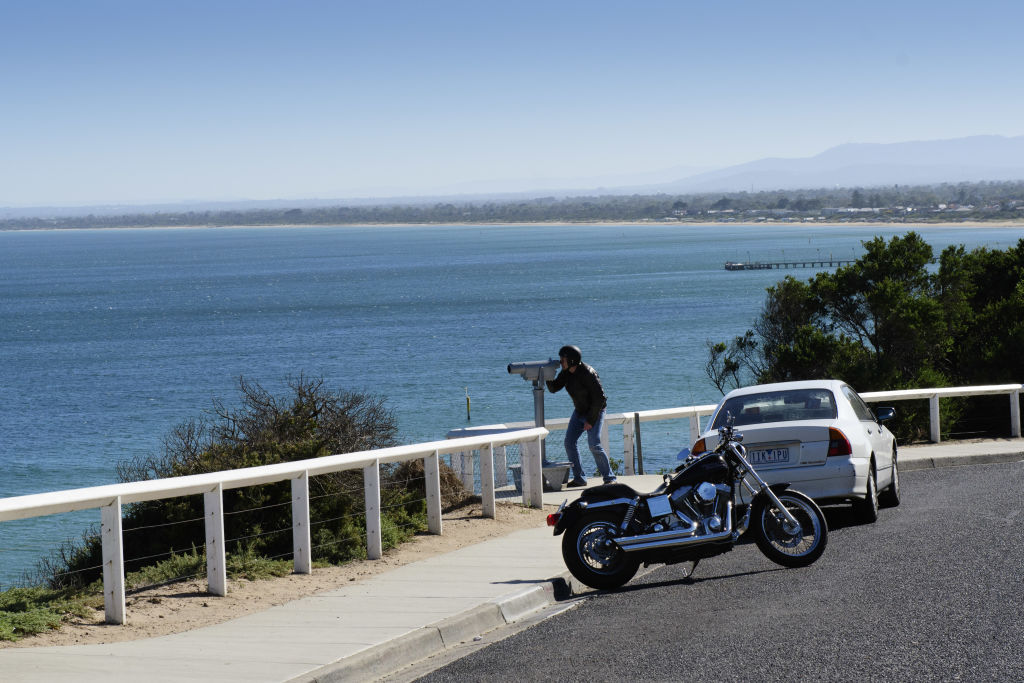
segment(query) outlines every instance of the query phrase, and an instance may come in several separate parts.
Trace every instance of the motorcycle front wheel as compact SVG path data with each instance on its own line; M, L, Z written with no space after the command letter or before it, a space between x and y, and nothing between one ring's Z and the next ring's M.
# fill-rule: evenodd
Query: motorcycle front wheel
M602 512L585 515L566 531L562 543L562 554L566 565L574 577L589 587L597 589L615 589L627 583L637 572L640 560L623 551L613 540L617 536L621 518L612 513Z
M810 565L822 555L827 544L828 530L824 514L812 499L796 491L785 491L777 494L780 501L797 521L797 526L792 525L766 496L762 496L755 502L751 517L751 528L754 532L756 544L763 554L775 563L787 567L802 567Z

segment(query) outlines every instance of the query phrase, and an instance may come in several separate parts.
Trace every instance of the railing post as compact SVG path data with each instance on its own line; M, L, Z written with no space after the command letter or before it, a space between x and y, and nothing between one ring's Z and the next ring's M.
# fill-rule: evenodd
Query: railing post
M119 495L112 503L101 508L101 535L103 567L102 571L104 595L105 619L107 623L121 625L125 623L126 606L123 551L121 500Z
M1020 395L1020 388L1012 392L1010 396L1011 426L1011 435L1015 438L1021 437Z
M496 514L494 474L494 447L492 443L480 448L480 469L482 514L484 517L495 518Z
M296 574L310 574L312 568L309 487L309 474L307 469L300 476L291 480L292 504L293 558L293 569Z
M428 521L428 532L438 535L442 534L442 517L440 487L440 456L436 450L433 455L424 457L425 491Z
M474 469L474 458L473 451L459 453L453 460L457 459L459 462L459 473L462 484L471 492L475 493Z
M633 423L628 420L622 423L623 435L623 457L626 475L635 475L633 431Z
M523 497L524 502L537 509L543 508L543 471L542 466L543 438L538 436L535 446L528 448L526 441L521 444L522 459Z
M494 450L494 462L495 486L503 487L508 485L507 447L508 446L501 446Z
M381 517L380 490L379 461L375 460L372 464L363 467L364 484L365 518L367 541L366 551L368 559L374 560L382 558Z
M223 597L227 595L227 581L226 556L223 499L223 485L219 482L214 490L204 493L204 503L207 567L208 590L211 594Z
M697 440L700 434L700 423L698 415L694 414L689 417L690 443L691 447Z
M636 447L637 470L640 475L644 473L643 455L642 432L639 413L633 413L633 428Z
M940 443L940 425L939 398L937 394L933 394L929 399L930 417L930 438L933 443Z

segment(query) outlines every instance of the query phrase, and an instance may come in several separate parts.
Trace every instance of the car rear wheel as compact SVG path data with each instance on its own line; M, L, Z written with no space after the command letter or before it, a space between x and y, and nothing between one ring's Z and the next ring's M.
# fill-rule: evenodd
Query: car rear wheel
M892 479L891 483L884 491L879 494L879 502L881 506L888 507L894 507L900 505L900 485L897 455L894 449L892 457Z
M874 462L871 462L866 485L865 498L854 503L854 511L859 520L863 523L872 523L877 520L879 505L877 486L877 477Z

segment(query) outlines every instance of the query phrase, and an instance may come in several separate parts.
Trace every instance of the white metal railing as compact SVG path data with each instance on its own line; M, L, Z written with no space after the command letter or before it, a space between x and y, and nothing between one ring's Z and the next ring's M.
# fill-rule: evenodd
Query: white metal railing
M940 430L939 398L1008 394L1010 403L1011 435L1015 437L1021 437L1020 400L1020 393L1024 385L1020 384L997 385L901 390L860 393L861 397L868 402L896 401L928 399L930 411L930 440L934 443L939 443L941 439Z
M428 530L435 534L442 534L440 487L440 456L478 449L481 454L483 516L495 517L495 503L493 455L495 448L512 444L536 444L534 457L524 457L523 502L538 508L543 504L543 476L540 457L540 446L549 430L532 427L523 430L328 456L312 459L236 470L27 495L0 499L0 522L95 508L100 508L105 615L107 623L124 624L126 603L121 508L126 504L200 494L204 497L208 591L216 595L227 595L227 585L223 498L223 490L291 480L293 525L294 569L296 573L311 573L311 540L309 510L309 477L353 469L363 469L368 559L379 559L382 554L380 511L380 464L423 459L425 472Z
M635 474L634 458L635 438L635 424L643 422L689 418L690 435L700 434L700 417L711 416L717 404L710 405L692 406L622 413L606 414L602 427L601 442L606 452L611 453L610 446L609 425L621 425L623 437L623 460L626 476ZM486 434L534 427L534 422L515 422L510 423L458 429L447 432L450 437L465 438L465 435L477 433ZM550 432L563 431L568 427L569 418L545 419L545 426ZM458 463L453 462L453 468L463 476L463 481L468 484L471 473L459 472Z
M222 500L223 490L290 480L292 485L294 565L296 574L311 572L311 550L308 485L310 476L363 468L368 558L377 560L382 555L380 517L380 464L424 459L429 532L441 534L440 456L479 452L482 507L484 516L495 516L495 480L504 481L504 463L495 466L495 454L506 446L518 443L521 449L523 502L539 509L543 503L542 445L550 431L566 429L568 418L548 420L545 428L537 428L529 421L450 431L469 435L458 438L229 471L44 493L0 499L0 522L95 508L101 509L105 612L108 623L125 623L125 594L121 507L126 504L197 494L204 495L208 589L212 594L227 594L226 559ZM947 397L1007 394L1010 398L1011 434L1021 437L1019 399L1023 384L868 392L860 395L869 402L929 399L930 405L930 432L933 443L940 440L939 399ZM715 404L607 414L601 437L607 451L609 442L608 425L622 425L625 474L633 474L634 424L671 419L689 419L691 437L700 433L700 418L712 415Z
M940 398L992 395L1009 395L1011 435L1016 438L1021 437L1020 396L1024 384L994 385L900 390L859 393L866 402L900 401L928 399L930 407L930 440L934 443L941 442L939 403ZM625 474L634 475L635 424L645 422L688 418L691 441L701 432L700 418L712 415L717 404L609 414L605 417L601 440L606 452L611 453L608 425L622 425L622 449ZM449 436L459 436L476 432L489 433L502 430L521 429L533 426L534 422L514 422L449 431ZM552 431L566 430L568 423L568 418L545 419L545 427Z

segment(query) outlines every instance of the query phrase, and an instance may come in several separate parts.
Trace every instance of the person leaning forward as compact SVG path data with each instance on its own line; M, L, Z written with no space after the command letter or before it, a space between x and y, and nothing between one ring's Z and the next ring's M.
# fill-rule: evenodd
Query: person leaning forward
M600 438L607 404L607 400L597 372L590 366L582 362L582 355L578 346L566 345L559 350L561 370L555 378L546 382L548 389L554 394L564 387L572 400L574 407L566 432L564 446L573 470L573 480L569 482L568 487L583 487L588 484L581 462L577 443L581 435L586 431L589 448L605 484L616 482L616 478L611 469L608 457L602 446Z

